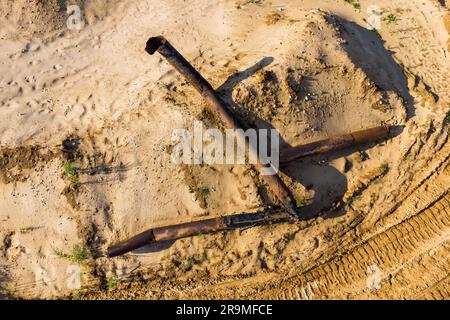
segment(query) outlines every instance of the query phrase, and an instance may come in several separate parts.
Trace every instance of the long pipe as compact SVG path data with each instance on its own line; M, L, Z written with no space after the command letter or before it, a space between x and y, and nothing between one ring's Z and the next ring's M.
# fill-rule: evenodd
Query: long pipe
M260 225L265 224L285 222L292 219L291 215L284 210L270 210L254 213L246 213L209 219L169 226L150 229L139 234L125 241L116 244L108 248L108 257L113 257L118 256L142 247L149 244L164 241L174 240L186 237L202 234L206 234L220 231Z
M163 36L151 37L147 42L145 50L151 55L158 52L181 74L192 84L208 103L210 112L218 114L224 125L230 129L241 129L242 126L232 113L222 102L211 85ZM255 166L258 171L269 170L274 174L268 175L261 175L262 178L283 204L288 212L291 214L294 219L298 218L299 213L294 199L289 189L276 173L278 171L270 164L265 165L261 160L256 145L249 144L243 135L237 134L237 138L249 148L249 155L253 158L258 160Z

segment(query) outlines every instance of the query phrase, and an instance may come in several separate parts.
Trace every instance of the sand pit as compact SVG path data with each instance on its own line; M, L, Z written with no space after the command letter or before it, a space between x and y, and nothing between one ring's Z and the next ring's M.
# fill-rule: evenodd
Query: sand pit
M206 298L322 299L333 298L422 298L437 299L448 298L449 250L449 87L448 8L439 1L360 1L360 8L344 1L252 1L186 1L143 1L95 1L20 1L1 5L0 119L0 297L5 298L144 298L153 299ZM390 139L295 161L281 168L280 176L293 193L302 214L302 221L199 236L148 246L112 260L104 255L109 245L152 227L259 210L277 202L251 165L177 165L171 160L173 129L185 128L192 131L194 121L201 120L207 128L221 127L216 118L205 112L205 101L161 56L149 56L144 50L148 37L163 34L212 84L226 103L247 127L278 129L283 148L379 125L393 125ZM80 30L68 30L66 7L74 4L80 6L83 24ZM368 5L375 5L382 10L379 30L367 29L372 13ZM377 274L376 288L368 282Z

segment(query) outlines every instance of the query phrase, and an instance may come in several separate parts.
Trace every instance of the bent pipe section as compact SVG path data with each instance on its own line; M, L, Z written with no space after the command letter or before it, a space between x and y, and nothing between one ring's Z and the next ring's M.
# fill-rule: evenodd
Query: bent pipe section
M146 51L151 55L158 52L181 74L191 83L208 103L209 111L219 116L225 126L230 129L240 129L242 126L233 114L220 99L211 85L163 36L158 36L149 38L146 44ZM299 214L294 198L288 188L276 173L276 169L272 167L273 175L261 175L261 177L284 205L288 212L290 212L293 218L298 218ZM272 165L263 165L260 160L259 154L256 146L249 143L243 136L238 135L238 139L244 139L243 143L249 148L249 152L253 158L258 159L258 163L254 165L258 171L270 168Z

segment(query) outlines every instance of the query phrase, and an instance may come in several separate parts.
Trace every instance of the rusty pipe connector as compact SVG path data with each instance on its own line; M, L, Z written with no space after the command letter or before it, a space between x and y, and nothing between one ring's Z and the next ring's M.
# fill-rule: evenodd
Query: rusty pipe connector
M310 155L319 154L344 148L388 137L390 132L390 126L380 126L372 128L354 132L306 144L284 149L280 151L280 163L285 164L296 159Z
M152 37L147 41L145 50L151 55L158 52L181 74L192 84L208 103L209 111L214 114L218 114L225 127L236 130L242 128L241 124L220 99L211 85L162 35L156 37ZM299 213L294 199L290 191L285 184L276 173L278 171L270 165L263 165L260 158L257 150L257 146L251 144L243 137L238 134L238 139L243 139L245 144L249 148L249 153L254 159L258 159L258 163L254 165L259 172L263 169L272 169L273 175L261 175L262 178L277 197L291 214L294 219L298 218Z
M254 226L265 224L285 222L291 220L291 215L283 210L270 210L254 213L246 213L191 222L175 225L150 229L139 234L127 240L111 246L108 250L108 257L115 257L137 249L146 245L159 242L174 240L196 235L212 233L221 231Z

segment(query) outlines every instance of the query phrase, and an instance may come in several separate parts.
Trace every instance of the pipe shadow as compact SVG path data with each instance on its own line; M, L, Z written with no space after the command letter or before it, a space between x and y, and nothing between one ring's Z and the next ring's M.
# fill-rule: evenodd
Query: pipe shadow
M75 168L78 174L86 176L85 181L79 183L85 185L100 184L105 184L115 182L122 182L126 177L126 173L131 170L138 166L136 163L126 165L122 163L111 166L106 165L101 165L93 167L85 168ZM112 178L111 175L116 175Z
M159 242L157 243L149 244L141 248L137 249L132 252L135 254L144 254L158 252L168 249L174 244L176 240L169 240L167 241Z

